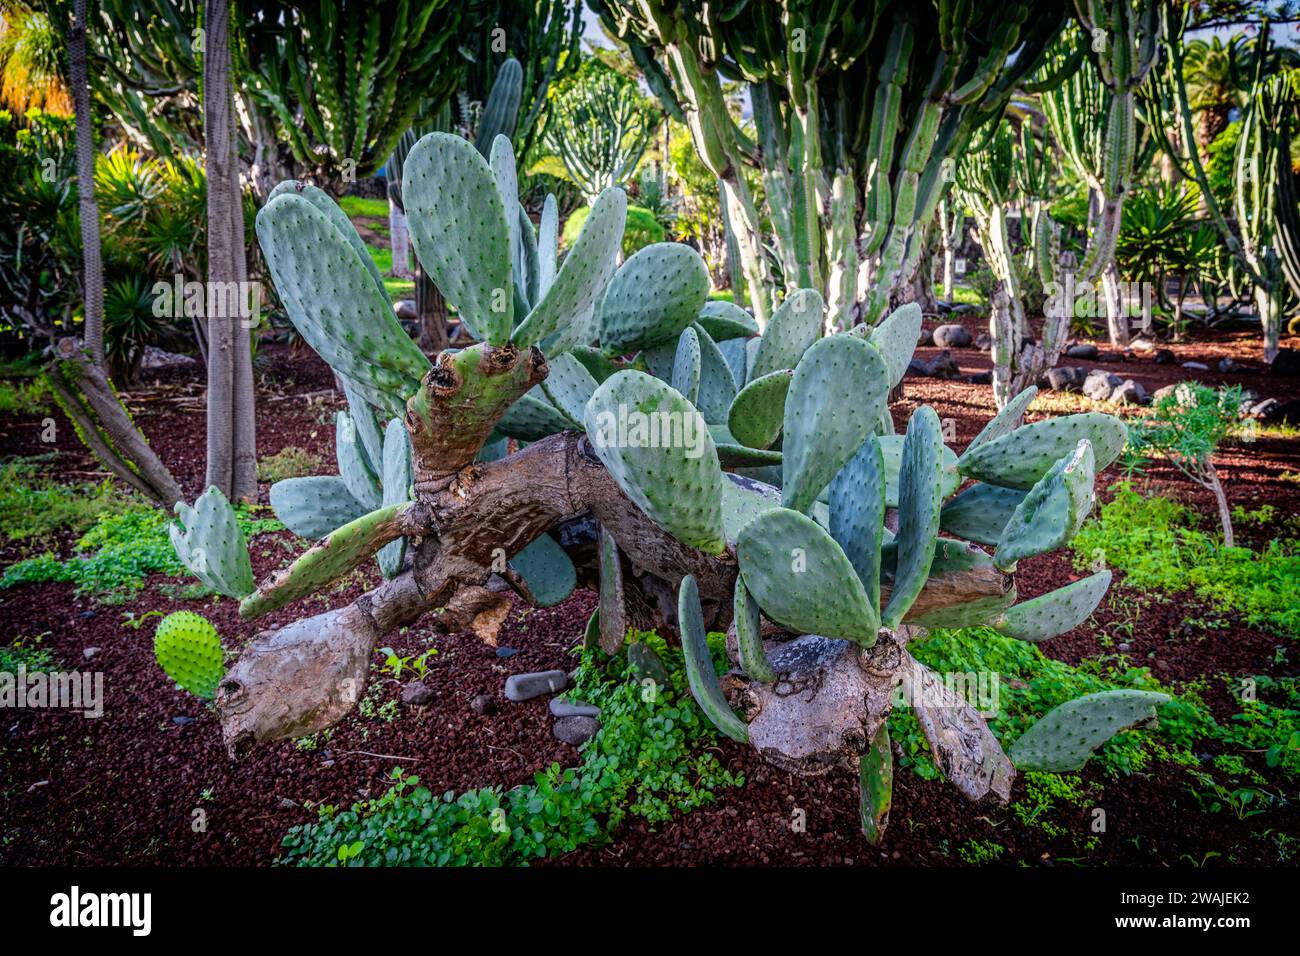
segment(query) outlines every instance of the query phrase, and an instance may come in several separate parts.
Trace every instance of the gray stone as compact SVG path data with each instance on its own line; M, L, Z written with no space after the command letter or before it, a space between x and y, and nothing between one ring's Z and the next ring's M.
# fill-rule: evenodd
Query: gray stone
M154 346L146 346L141 359L141 370L152 370L179 366L184 367L196 365L198 361L191 356L168 352Z
M1217 369L1220 373L1230 373L1240 371L1241 367L1237 362L1230 357L1225 357L1218 362Z
M565 716L556 720L553 729L553 734L558 740L576 747L585 743L597 733L600 727L599 721L589 716Z
M1159 349L1155 354L1155 364L1174 364L1176 361L1176 355L1172 350L1166 349Z
M1144 387L1134 380L1128 379L1114 389L1110 397L1111 401L1123 404L1132 404L1145 405L1151 400Z
M172 721L174 725L181 726L185 726L194 722L195 718L183 715L173 716Z
M403 685L400 694L400 702L406 705L417 706L428 705L436 696L434 690L420 681L416 680Z
M549 711L557 718L576 716L599 717L600 713L600 708L582 701L566 701L559 698L552 698L549 702Z
M471 709L477 714L485 716L495 713L496 709L496 704L494 699L490 695L484 694L479 694L474 697L471 702Z
M412 320L418 317L415 301L411 299L403 299L396 302L394 308L396 314L399 319L405 319Z
M1049 370L1046 375L1046 383L1049 388L1062 391L1077 391L1087 378L1085 370L1079 367L1061 366Z
M960 376L961 372L950 352L946 348L925 365L926 376L944 379L952 379Z
M518 653L517 649L506 646L501 646L496 649L496 657L503 659L507 659L514 656Z
M1190 370L1207 371L1209 370L1209 366L1203 363L1192 361L1182 362L1182 367Z
M957 348L969 346L972 342L972 338L969 332L962 326L958 324L945 324L934 329L933 338L934 345L943 348Z
M1096 345L1088 343L1080 343L1069 347L1065 353L1068 357L1086 360L1096 360L1101 352Z
M101 652L101 648L97 646L91 646L84 648L83 653L84 659L89 660L95 657Z
M919 336L917 344L919 348L923 346L928 347L934 345L933 334L931 330L923 328Z
M1145 338L1140 337L1131 341L1130 348L1136 351L1148 352L1154 350L1156 346L1153 342Z
M1152 395L1152 401L1157 402L1169 395L1175 394L1178 388L1181 383L1171 383L1157 389Z
M568 683L568 675L562 669L513 675L506 679L505 694L508 699L515 702L525 701L546 694L555 693L564 689Z
M965 377L965 380L971 384L980 385L992 385L992 371L983 371L985 372L974 373Z
M993 345L991 336L987 333L981 333L975 340L975 347L982 351L990 351Z
M1082 391L1087 397L1096 401L1103 401L1108 400L1115 389L1124 382L1118 375L1101 370L1094 370L1087 375L1082 387Z
M911 376L924 377L928 375L927 364L920 359L913 358L909 363L906 374Z

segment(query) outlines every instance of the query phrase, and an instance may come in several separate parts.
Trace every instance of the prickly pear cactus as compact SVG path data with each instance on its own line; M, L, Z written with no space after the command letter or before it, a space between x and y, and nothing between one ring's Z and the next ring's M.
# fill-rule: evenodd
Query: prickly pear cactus
M211 699L224 673L222 646L216 630L204 617L189 611L179 611L168 615L159 623L154 640L155 657L160 666L175 683L200 698Z

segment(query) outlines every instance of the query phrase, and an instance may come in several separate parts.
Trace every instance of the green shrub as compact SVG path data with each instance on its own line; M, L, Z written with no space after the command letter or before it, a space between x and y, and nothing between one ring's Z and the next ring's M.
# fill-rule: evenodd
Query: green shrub
M77 535L85 533L100 515L118 514L141 505L138 499L123 493L108 479L98 484L61 484L41 474L42 462L25 458L0 466L0 546L11 542L46 543L58 532L67 530Z
M298 446L288 446L275 454L265 457L258 462L258 480L272 483L291 478L317 474L321 468L320 457Z
M9 382L0 382L0 415L39 415L52 411L54 403L44 382L39 379L29 381Z

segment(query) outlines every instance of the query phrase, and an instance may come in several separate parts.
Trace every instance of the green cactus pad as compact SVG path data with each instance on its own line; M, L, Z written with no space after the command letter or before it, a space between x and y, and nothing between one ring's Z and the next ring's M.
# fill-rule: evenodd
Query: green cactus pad
M1092 444L1096 472L1100 473L1117 458L1126 440L1126 427L1117 417L1102 413L1090 412L1048 419L1022 426L1009 433L970 449L958 459L958 467L963 475L1001 486L1029 490L1063 457L1072 454L1079 440L1088 439Z
M644 373L624 369L600 385L587 405L585 419L586 432L595 452L620 487L654 521L679 540L708 553L719 554L726 548L721 515L722 474L714 444L698 411L674 389Z
M891 434L877 436L880 443L884 462L886 478L886 503L888 507L899 507L899 476L901 469L905 436ZM945 445L942 449L942 494L945 499L952 495L961 484L962 479L957 470L958 456Z
M717 342L718 348L732 374L733 381L742 387L747 381L747 345L751 340L757 343L758 339L730 339Z
M697 319L713 339L717 342L758 335L760 331L757 322L746 310L726 300L709 300L703 307Z
M385 431L383 449L383 491L381 503L384 507L405 503L411 499L411 486L414 479L411 442L404 421L395 417L388 424ZM391 579L401 571L407 549L407 539L403 537L381 548L377 556L383 577Z
M785 403L783 433L783 506L806 512L812 503L872 433L888 395L887 368L878 350L854 336L838 335L816 341L803 355L794 371Z
M320 591L376 554L382 546L400 538L400 512L410 504L390 506L370 513L334 531L302 555L287 568L275 573L271 579L241 601L240 616L247 621Z
M274 514L293 534L311 540L321 538L338 528L366 514L368 509L352 497L342 479L337 476L315 476L286 479L275 483L270 488L270 504Z
M737 742L745 743L748 739L747 725L730 707L722 693L709 649L697 584L693 576L686 575L679 586L678 621L688 681L693 696L708 719L719 731Z
M874 645L877 635L877 614L870 604L868 596L843 550L817 522L803 514L783 507L763 511L749 521L737 536L736 553L745 585L769 619L795 631L849 639L866 646Z
M735 546L741 531L748 522L762 512L780 507L780 492L778 488L755 479L727 472L723 483L722 510L725 537L729 545Z
M515 331L511 339L521 348L541 343L548 356L556 355L578 344L587 344L595 337L596 309L613 275L626 217L626 196L620 188L612 187L603 191L595 202L578 238L542 298ZM545 254L539 248L539 257L545 262Z
M860 799L860 822L867 841L873 846L878 845L887 826L892 800L893 774L891 744L887 723L882 722L867 752L861 756L859 769Z
M795 368L803 355L822 335L825 311L825 303L820 294L813 289L801 289L788 296L773 315L761 339L749 340L756 351L748 370L748 380L754 380L777 370Z
M1066 586L1009 608L995 626L1002 634L1029 642L1046 640L1069 631L1081 624L1091 615L1105 595L1112 578L1110 570L1104 570Z
M538 249L539 271L537 290L536 294L539 302L546 297L555 279L558 260L558 206L554 194L548 193L545 199L539 224L537 241Z
M572 429L574 425L546 398L539 385L513 403L498 422L495 431L499 434L515 438L522 441L536 441L549 435Z
M561 603L571 595L576 585L576 568L566 552L549 534L543 533L509 560L509 565L517 572L527 585L538 607L549 607Z
M540 300L540 258L537 246L537 236L528 214L523 205L516 201L517 224L512 241L512 276L522 307L516 303L515 322L520 324L536 302Z
M870 332L869 342L879 350L887 367L889 384L891 388L902 380L915 351L922 327L922 312L918 303L907 303L894 311Z
M600 343L606 354L619 355L676 341L683 330L694 322L707 298L709 284L708 271L700 255L689 247L679 243L656 243L642 248L627 260L609 282L600 311Z
M957 537L987 545L997 544L1007 523L1026 495L1025 491L977 482L947 502L941 512L941 529Z
M776 371L750 382L737 394L730 407L727 419L729 430L739 443L750 447L764 449L769 448L781 433L784 417L785 402L793 372L789 369Z
M351 417L361 443L361 448L370 471L377 474L382 471L383 449L383 429L373 407L348 380L344 379L343 383L345 396L348 403L348 412Z
M955 629L985 625L992 625L1013 605L1017 594L1013 588L1004 595L984 597L973 601L939 608L920 615L907 614L903 622L912 625L929 628L937 627Z
M223 494L215 485L198 498L192 508L178 501L174 509L178 520L168 526L171 542L180 561L207 587L228 597L240 598L252 592L254 587L252 570L245 537L237 522L235 512Z
M597 349L586 345L577 345L569 353L583 365L598 384L604 381L623 367L614 362Z
M510 141L506 136L497 134L492 140L488 157L489 165L502 205L507 226L507 237L512 263L512 281L526 291L528 283L520 283L520 269L526 265L519 261L521 233L518 211L520 207L518 200L518 183L515 159ZM528 222L526 215L523 222Z
M370 252L346 213L325 191L314 185L302 181L286 180L275 186L267 196L267 203L284 192L301 196L322 212L354 250L369 273L376 287L387 296L382 276Z
M783 457L781 451L754 449L737 443L720 441L715 437L715 447L720 465L727 469L752 468L770 465L780 465Z
M267 203L257 215L257 235L276 289L289 318L306 341L338 374L354 384L367 400L391 415L403 414L405 400L415 393L431 364L399 324L386 295L376 285L357 252L324 213L302 196L286 192Z
M671 382L672 386L693 404L698 402L700 382L700 345L699 338L693 329L688 327L682 331L676 347Z
M513 281L506 210L491 167L474 145L458 135L436 132L422 137L409 152L404 166L402 190L412 244L423 267L472 334L492 345L503 345L510 340L514 317Z
M761 616L758 604L748 592L741 576L737 575L734 591L733 615L737 636L738 655L742 670L752 679L765 683L771 683L776 679L766 655L761 634Z
M990 420L971 442L964 453L963 457L984 443L995 440L1014 431L1020 427L1025 412L1038 393L1038 387L1031 385L1016 396Z
M1074 537L1092 508L1094 500L1094 462L1091 443L1082 439L1072 453L1059 460L1053 467L1029 492L1010 518L998 543L994 558L996 564L1001 570L1012 571L1020 560L1057 549Z
M698 399L695 403L708 423L721 423L727 421L728 410L737 393L737 384L730 367L717 344L710 336L703 326L697 323L692 328L700 347L701 366Z
M377 509L382 504L382 493L377 475L372 470L364 455L356 426L348 413L341 411L336 414L336 456L339 473L351 496L363 505L367 511Z
M191 611L177 611L165 616L159 624L154 636L154 653L158 664L174 682L197 697L210 700L225 671L222 648L219 636L212 624L203 617Z
M609 655L616 654L623 645L628 627L622 559L614 537L602 525L599 535L599 595L598 612L604 609L600 619L599 646Z
M886 482L883 459L878 439L870 435L830 483L828 496L829 528L832 536L841 546L866 590L870 607L877 610L880 605L880 554L884 538L885 488Z
M580 428L588 401L597 388L597 383L582 363L568 353L552 357L548 362L549 373L540 385L551 404L570 420L572 428Z
M943 498L943 476L941 427L937 414L928 406L921 406L911 415L904 443L899 482L899 529L896 539L898 556L893 590L882 615L882 626L892 629L896 628L924 587L936 549L940 511Z
M1006 752L1018 769L1046 772L1066 772L1081 769L1095 749L1117 734L1153 717L1155 708L1171 699L1167 694L1134 690L1113 690L1086 695L1059 705L1030 727Z

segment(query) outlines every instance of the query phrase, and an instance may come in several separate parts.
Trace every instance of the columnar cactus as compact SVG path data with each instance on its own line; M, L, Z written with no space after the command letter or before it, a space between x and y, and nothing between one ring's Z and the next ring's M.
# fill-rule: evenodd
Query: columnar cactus
M721 732L800 774L861 763L863 827L878 840L890 806L890 748L885 720L902 685L949 779L971 798L1007 794L1014 768L978 715L905 650L913 627L989 624L1023 640L1040 641L1078 624L1100 601L1110 577L1104 573L1018 606L1011 572L1018 562L1068 541L1092 506L1093 474L1115 459L1126 433L1117 418L1092 413L1020 425L1031 391L1007 405L960 455L945 445L935 411L919 407L903 435L895 435L885 398L905 371L922 326L919 307L903 306L877 325L828 335L826 304L816 290L797 290L783 300L762 336L743 309L709 301L707 277L697 252L675 244L651 245L615 269L627 200L618 188L602 192L573 248L556 268L554 204L548 203L538 230L519 211L509 143L498 137L487 159L460 137L435 132L421 139L406 158L403 187L417 253L439 287L483 341L427 360L394 333L394 320L338 215L319 209L314 195L287 188L259 214L258 235L290 318L358 395L340 429L340 474L275 486L273 504L289 526L325 537L241 602L249 620L323 590L377 553L393 577L356 602L259 636L220 682L216 696L229 749L327 727L354 707L367 678L370 653L385 631L440 608L452 626L474 625L500 607L505 587L532 603L561 601L577 582L569 541L588 517L598 522L599 603L586 637L615 654L629 626L679 633L692 693ZM1116 728L1133 717L1090 705L1062 714L1023 747L1025 766L1066 762L1103 737L1095 722ZM712 668L705 631L732 623L735 668L720 680ZM1076 716L1087 727L1068 748L1060 734ZM379 409L392 421L356 426Z

